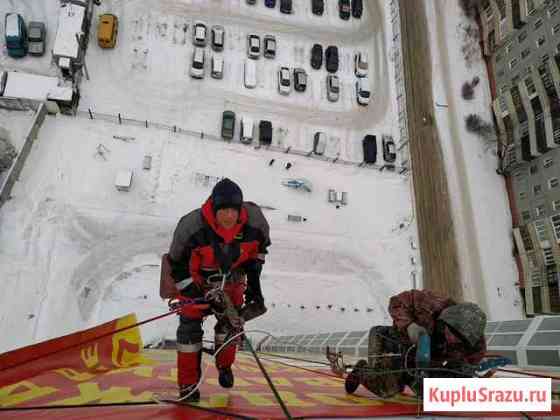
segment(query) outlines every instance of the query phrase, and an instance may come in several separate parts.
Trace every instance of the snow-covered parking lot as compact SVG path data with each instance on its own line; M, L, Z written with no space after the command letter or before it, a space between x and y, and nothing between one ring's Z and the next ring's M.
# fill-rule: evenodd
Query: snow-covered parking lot
M268 9L260 2L252 7L241 1L220 1L192 2L131 0L126 2L104 1L101 10L120 16L118 43L114 50L103 50L97 46L92 33L88 53L88 64L91 81L83 81L80 108L169 124L219 135L222 110L229 109L241 116L270 120L276 130L272 144L310 151L314 132L323 130L330 136L339 138L340 158L358 162L362 160L361 141L364 134L396 133L396 114L391 103L391 73L385 50L384 11L379 2L367 2L362 19L345 22L339 18L336 2L326 2L327 8L322 18L311 14L309 1L294 2L294 15L283 15L277 9ZM189 75L193 49L192 28L196 20L204 21L208 28L217 24L224 26L226 32L225 47L222 53L213 52L210 45L206 46L206 76L204 80L193 80ZM313 43L338 46L340 61L338 76L341 82L341 98L333 104L326 99L326 69L314 70L309 63ZM257 61L257 88L248 90L243 84L243 67L247 57L246 51L247 37L252 32L262 37L267 34L275 35L277 43L276 59L260 57ZM360 107L356 100L353 56L356 51L367 52L370 60L370 83L373 96L370 106ZM288 97L277 92L277 72L280 66L303 67L308 75L308 87L304 93L292 91ZM222 81L210 77L210 58L212 54L222 55L226 64Z

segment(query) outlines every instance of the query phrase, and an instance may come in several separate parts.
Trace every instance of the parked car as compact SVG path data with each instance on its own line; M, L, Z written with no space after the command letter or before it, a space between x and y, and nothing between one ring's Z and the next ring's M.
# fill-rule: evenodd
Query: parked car
M224 61L222 55L213 54L211 61L211 77L217 79L222 79L223 77Z
M5 39L8 55L13 58L20 58L26 56L28 49L28 43L27 32L24 20L22 16L16 13L7 13L5 16Z
M371 95L369 85L369 79L366 77L362 78L358 78L355 83L356 89L357 101L359 105L365 106L369 104Z
M292 12L292 0L280 0L280 9L281 13L287 14L291 14Z
M254 123L252 119L248 117L242 117L240 121L241 128L240 129L240 141L245 144L249 144L252 142L254 135Z
M291 91L291 79L290 72L288 67L281 67L278 71L278 90L280 94L284 95L288 95Z
M264 47L264 52L263 50L264 57L269 58L275 58L276 52L276 40L274 36L272 35L265 35L263 39Z
M266 7L271 8L275 8L276 4L276 0L265 0L264 2Z
M350 0L340 0L338 1L339 9L339 15L341 19L345 20L349 20L351 12L351 7Z
M323 61L323 47L319 44L314 44L311 50L311 66L313 69L317 69L317 70L321 68Z
M260 144L266 145L270 145L272 141L272 125L270 121L265 120L261 120L259 124L259 140Z
M257 84L256 65L253 60L246 59L244 66L244 83L245 87L250 89L255 88Z
M247 51L248 57L254 59L258 59L260 55L260 38L258 35L254 34L249 34L247 40Z
M340 86L338 77L335 75L327 75L326 81L327 93L327 99L332 102L337 102L339 99Z
M383 137L382 141L383 157L386 163L394 163L396 159L396 147L394 141L389 137Z
M207 29L206 25L202 22L201 21L197 21L194 25L193 34L193 44L197 46L203 47L206 46L207 30Z
M234 138L235 120L235 112L227 110L223 112L222 123L222 127L221 134L222 138L230 140Z
M205 52L204 48L199 47L195 47L192 56L192 61L191 65L190 76L197 79L203 79L205 74Z
M376 162L377 154L377 147L376 136L368 134L364 137L363 142L364 163L368 164L373 164Z
M116 44L117 37L118 31L118 19L116 15L110 14L104 14L99 16L99 19L97 35L98 45L102 48L114 48Z
M313 149L313 153L317 154L318 155L323 155L326 149L327 138L325 133L323 132L316 132L314 135Z
M359 77L366 77L368 74L368 58L366 54L360 51L355 53L354 58L354 71L356 76Z
M324 11L324 0L312 0L312 13L320 16L323 15Z
M361 0L352 0L351 3L352 12L352 16L355 18L360 19L363 13L363 1Z
M46 25L42 22L33 21L29 23L28 30L28 51L30 55L42 56L45 51Z
M219 25L214 25L211 29L211 44L212 48L216 51L223 51L224 47L225 37L225 30L223 26Z
M338 52L338 48L335 46L328 46L325 52L325 56L326 68L328 72L332 73L336 73L338 70L339 63Z
M294 89L299 92L303 92L306 90L307 84L307 76L306 71L302 68L296 68L293 70L294 82Z

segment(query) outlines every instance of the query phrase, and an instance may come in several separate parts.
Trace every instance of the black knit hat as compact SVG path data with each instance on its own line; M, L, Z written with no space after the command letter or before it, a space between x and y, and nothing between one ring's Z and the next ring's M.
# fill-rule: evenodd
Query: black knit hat
M221 209L228 208L233 208L240 211L243 201L243 196L242 191L236 183L227 178L224 178L215 185L212 191L211 196L212 204L214 213Z

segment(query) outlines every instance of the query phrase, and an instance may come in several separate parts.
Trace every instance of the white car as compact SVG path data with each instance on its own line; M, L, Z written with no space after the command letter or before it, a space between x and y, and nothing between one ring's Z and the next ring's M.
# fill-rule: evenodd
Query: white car
M291 91L291 74L288 67L281 67L278 72L278 90L280 94L284 95L288 95Z
M247 51L248 57L254 59L258 59L260 55L260 38L258 35L254 34L249 34L247 40Z
M368 58L366 54L361 52L357 52L354 56L354 71L356 76L359 77L367 77L368 75Z
M356 88L357 101L359 105L365 106L369 104L371 94L369 86L369 80L366 76L362 78L358 78L355 84Z
M205 60L205 53L204 48L195 47L193 52L190 73L191 78L203 79L205 74L205 68L204 70Z
M214 25L211 29L211 44L212 48L216 51L223 51L224 47L225 35L225 30L223 26L219 25Z
M336 102L339 100L340 88L340 83L338 77L335 75L329 74L326 79L327 99L331 102Z
M207 29L206 25L202 22L201 21L197 21L194 25L193 32L193 44L197 46L203 47L206 46L207 30Z
M211 77L217 79L223 79L224 61L222 55L214 54L211 59Z

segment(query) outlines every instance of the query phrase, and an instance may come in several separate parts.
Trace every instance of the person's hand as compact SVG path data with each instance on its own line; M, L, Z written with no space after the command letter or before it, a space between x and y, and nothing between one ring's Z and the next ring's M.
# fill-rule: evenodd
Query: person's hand
M427 330L423 327L415 323L411 323L407 328L407 332L409 339L413 344L417 344L419 337L423 334L428 334Z
M180 315L186 318L194 320L200 320L204 318L210 311L210 304L206 303L197 303L192 299L187 298L183 296L179 296L175 298L179 301L176 304L179 308L177 312Z

